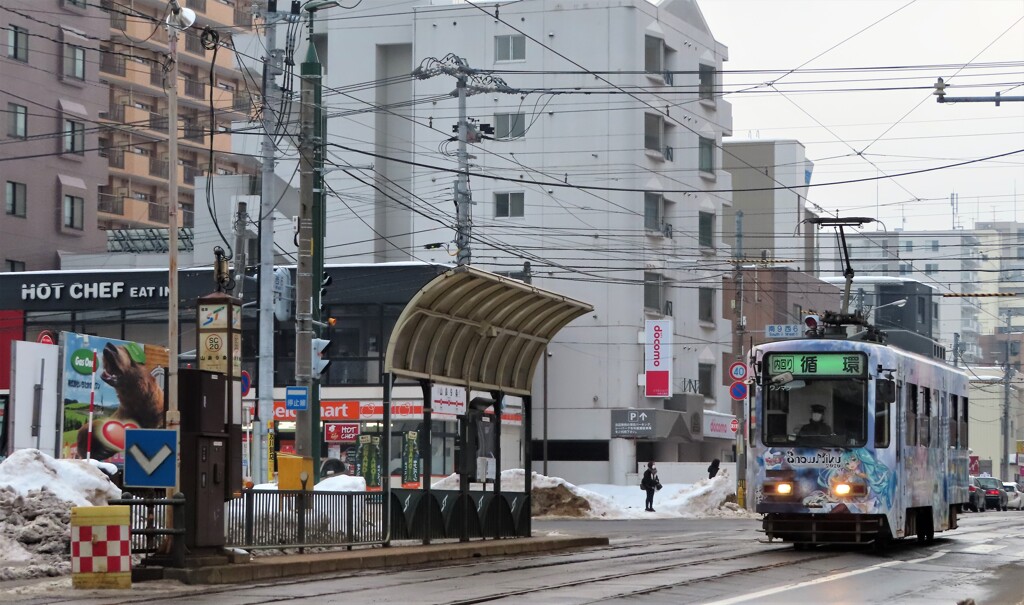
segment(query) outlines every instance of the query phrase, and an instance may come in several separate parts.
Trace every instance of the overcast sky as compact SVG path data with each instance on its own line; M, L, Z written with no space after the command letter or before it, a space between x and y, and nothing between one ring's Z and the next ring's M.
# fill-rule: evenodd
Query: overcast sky
M1024 96L1024 0L697 0L715 38L730 49L726 70L782 70L771 73L738 73L725 75L726 90L752 89L726 97L733 105L734 139L797 139L806 146L806 155L816 163L811 185L892 175L1024 150L1024 102L938 104L931 90L939 75L949 83L948 96ZM924 173L862 183L811 187L809 201L846 215L877 216L890 229L950 229L954 223L948 196L959 193L959 225L970 229L976 220L1024 220L1024 152L1003 158ZM898 69L813 72L809 69L898 67Z

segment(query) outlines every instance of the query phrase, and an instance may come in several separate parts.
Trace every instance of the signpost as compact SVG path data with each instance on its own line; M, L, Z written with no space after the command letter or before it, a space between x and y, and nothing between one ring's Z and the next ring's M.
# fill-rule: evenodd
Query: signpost
M733 400L742 401L746 399L748 392L748 388L745 382L734 382L730 387L730 395Z
M799 338L803 336L805 328L802 324L771 324L765 326L765 338Z
M308 410L309 392L308 387L302 386L288 386L286 389L286 410L303 411Z
M127 429L125 433L125 452L124 483L126 487L167 488L175 488L176 480L175 450L177 441L175 429Z
M611 438L649 438L655 436L655 415L653 410L633 409L612 409L611 414Z

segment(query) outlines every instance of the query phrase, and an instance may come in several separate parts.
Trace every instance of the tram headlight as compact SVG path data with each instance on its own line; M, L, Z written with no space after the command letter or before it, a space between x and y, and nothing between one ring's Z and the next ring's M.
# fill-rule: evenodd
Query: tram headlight
M792 493L793 487L791 483L778 483L776 486L776 493L782 495L788 495Z
M851 486L846 483L838 483L833 488L834 493L839 496L845 496L851 494Z

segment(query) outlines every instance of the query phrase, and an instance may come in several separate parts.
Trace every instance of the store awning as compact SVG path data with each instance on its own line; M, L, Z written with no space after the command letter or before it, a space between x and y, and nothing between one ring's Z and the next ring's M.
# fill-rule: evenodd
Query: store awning
M399 317L388 344L384 370L398 376L464 386L469 389L501 391L508 394L529 395L537 363L551 339L569 322L593 310L591 305L522 282L463 265L452 269L432 280L412 298Z

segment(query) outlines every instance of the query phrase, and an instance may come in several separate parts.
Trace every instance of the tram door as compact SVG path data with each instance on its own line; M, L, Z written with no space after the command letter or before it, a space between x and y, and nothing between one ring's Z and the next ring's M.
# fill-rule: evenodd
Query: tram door
M906 444L906 424L908 420L907 412L909 403L905 398L904 381L897 381L896 394L897 413L893 414L896 428L896 437L893 443L895 450L895 459L896 489L892 505L892 514L890 518L893 524L890 529L894 537L903 537L906 524L906 506L904 498L907 491L904 479L907 475L905 469L904 448Z

